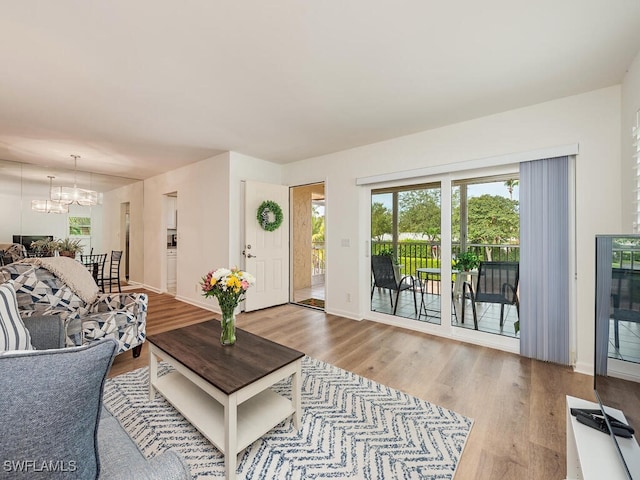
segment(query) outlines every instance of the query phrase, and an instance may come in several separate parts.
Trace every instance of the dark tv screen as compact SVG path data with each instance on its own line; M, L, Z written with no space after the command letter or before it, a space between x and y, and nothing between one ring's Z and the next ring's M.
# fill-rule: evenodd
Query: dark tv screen
M636 439L640 433L640 235L596 235L595 327L594 372L594 391L601 409L605 406L621 410L628 424L634 429ZM635 444L636 440L609 435L624 465L628 478L634 480L640 480L640 459Z

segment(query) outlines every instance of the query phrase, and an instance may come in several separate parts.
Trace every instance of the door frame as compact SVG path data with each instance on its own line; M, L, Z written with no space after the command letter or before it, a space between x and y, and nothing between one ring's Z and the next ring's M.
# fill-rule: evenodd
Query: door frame
M451 264L451 188L454 181L467 178L507 174L518 168L519 163L513 163L494 166L489 166L483 169L460 170L449 173L438 172L432 175L421 177L410 177L399 180L366 184L367 194L367 240L369 247L366 253L368 264L364 266L363 281L370 281L371 273L370 260L371 250L370 246L371 236L371 194L373 190L388 187L398 187L434 183L440 183L441 193L441 263L443 267L441 273L441 283L450 284L452 275L451 268L445 267ZM413 330L484 346L514 353L520 353L519 339L458 327L452 324L452 309L451 302L441 302L441 324L437 325L382 313L371 310L371 303L369 299L370 289L361 289L362 293L361 301L366 302L365 318L372 320Z
M328 246L328 237L327 230L328 226L327 217L327 184L326 180L295 185L290 185L289 190L290 222L289 226L290 230L290 270L289 299L289 303L298 304L295 300L295 292L296 290L294 282L295 274L295 239L294 237L295 223L293 191L297 188L318 185L323 185L324 205L325 249L324 247L325 263L324 288L325 311L327 296L327 281L328 277L327 272L328 256L327 252Z

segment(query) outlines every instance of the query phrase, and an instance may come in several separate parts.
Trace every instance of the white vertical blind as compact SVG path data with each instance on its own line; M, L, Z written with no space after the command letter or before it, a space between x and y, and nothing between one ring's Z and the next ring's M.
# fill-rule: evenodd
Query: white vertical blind
M568 365L570 361L570 235L569 160L567 156L526 162L520 164L520 219L521 223L520 282L520 295L521 355L528 357Z

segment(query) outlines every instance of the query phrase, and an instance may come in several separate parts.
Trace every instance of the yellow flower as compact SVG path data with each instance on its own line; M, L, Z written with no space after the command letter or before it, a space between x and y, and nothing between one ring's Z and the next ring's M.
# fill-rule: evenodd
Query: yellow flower
M241 286L240 280L236 277L234 276L230 276L227 282L227 287L233 290L234 293L236 293L240 290Z

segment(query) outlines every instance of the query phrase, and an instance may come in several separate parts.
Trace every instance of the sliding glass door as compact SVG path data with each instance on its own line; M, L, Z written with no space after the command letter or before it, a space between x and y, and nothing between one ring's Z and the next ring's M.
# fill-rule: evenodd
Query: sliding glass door
M371 250L372 260L371 279L372 285L370 310L425 322L441 324L441 220L441 183L424 184L372 190L371 199Z
M451 214L452 230L452 285L453 295L452 325L484 332L516 337L519 331L518 296L520 247L519 224L519 192L517 175L470 178L452 182L452 210Z

